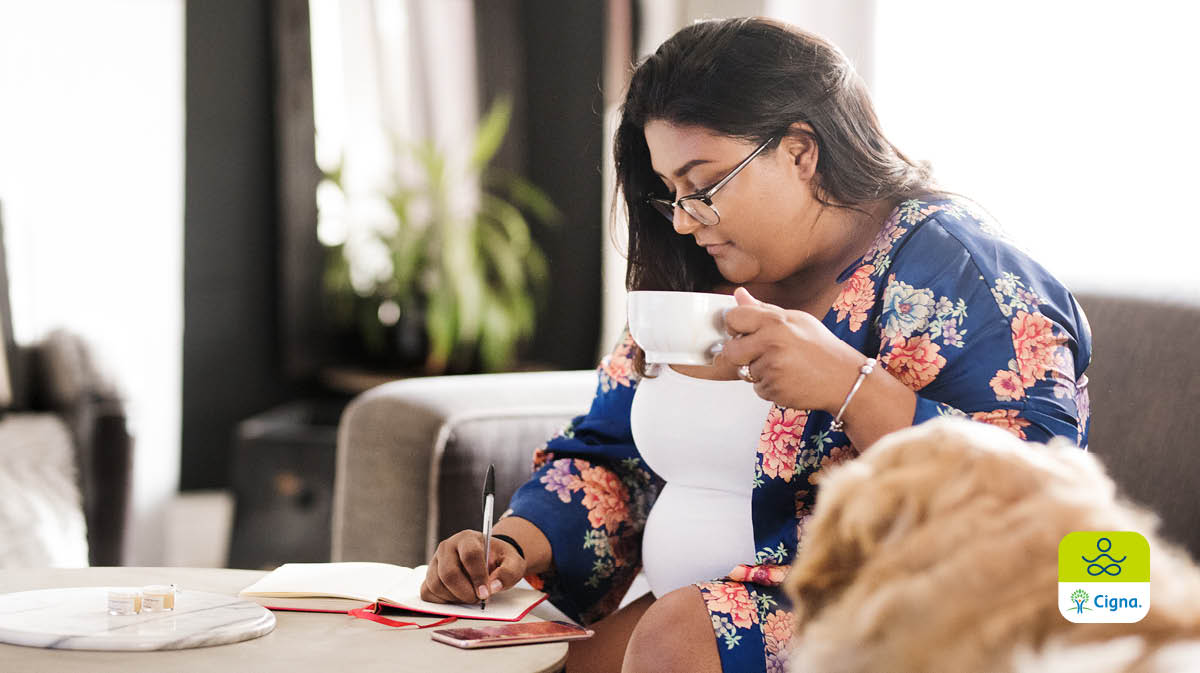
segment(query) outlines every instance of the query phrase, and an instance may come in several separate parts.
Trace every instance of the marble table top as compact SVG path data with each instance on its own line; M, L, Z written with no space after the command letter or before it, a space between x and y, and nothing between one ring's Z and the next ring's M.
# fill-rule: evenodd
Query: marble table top
M262 636L272 631L276 623L274 614L257 604L226 595L186 590L177 595L175 610L116 616L107 613L108 592L111 587L73 587L0 594L0 643L55 649L84 650L172 650L228 644Z
M430 630L396 629L344 615L291 612L275 612L276 628L262 637L221 646L174 650L126 651L60 650L0 644L0 672L5 673L154 673L230 673L248 671L259 673L325 673L336 671L403 673L444 673L462 671L486 671L490 673L553 673L561 670L567 654L567 643L558 642L479 650L461 650L430 640ZM6 569L0 573L0 593L85 586L141 586L151 584L178 584L186 594L190 591L215 593L232 599L241 590L266 574L262 571L228 569L99 567L70 569ZM481 626L493 622L459 619L453 626ZM438 618L406 617L406 621L431 622ZM538 621L537 607L524 621Z

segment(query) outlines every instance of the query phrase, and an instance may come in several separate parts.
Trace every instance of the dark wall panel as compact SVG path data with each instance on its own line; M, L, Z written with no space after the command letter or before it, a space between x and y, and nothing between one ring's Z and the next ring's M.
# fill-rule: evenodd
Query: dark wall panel
M276 348L276 230L274 133L268 3L264 0L209 0L186 3L186 145L184 262L184 336L181 488L226 487L233 426L239 421L283 399Z
M565 215L560 227L541 231L540 239L549 257L553 280L549 310L544 312L530 357L563 368L593 368L601 323L601 240L607 221L602 212L603 103L601 86L604 44L605 2L564 2L553 0L525 0L520 6L527 105L523 133L529 177L548 192Z

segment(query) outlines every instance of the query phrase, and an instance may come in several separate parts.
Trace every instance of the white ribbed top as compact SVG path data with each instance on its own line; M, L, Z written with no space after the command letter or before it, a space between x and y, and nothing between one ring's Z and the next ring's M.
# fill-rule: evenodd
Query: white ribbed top
M689 584L723 577L738 564L753 562L755 552L751 516L751 496L758 439L772 403L756 396L752 385L742 381L716 381L687 376L661 365L657 376L640 380L632 405L631 422L634 440L647 465L667 482L649 515L643 541L643 568L655 597Z

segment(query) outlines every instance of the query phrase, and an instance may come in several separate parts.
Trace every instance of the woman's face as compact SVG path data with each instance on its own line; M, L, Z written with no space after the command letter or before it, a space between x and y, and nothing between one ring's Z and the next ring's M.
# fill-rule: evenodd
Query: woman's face
M722 276L731 283L773 283L792 276L811 262L816 217L820 207L810 188L816 150L790 140L760 154L711 198L721 216L718 225L704 226L681 209L675 208L673 226L678 235L689 235L713 257ZM643 127L654 170L664 185L658 195L674 199L703 191L716 184L756 149L756 145L714 133L704 127L675 125L655 119ZM670 226L663 218L661 226Z

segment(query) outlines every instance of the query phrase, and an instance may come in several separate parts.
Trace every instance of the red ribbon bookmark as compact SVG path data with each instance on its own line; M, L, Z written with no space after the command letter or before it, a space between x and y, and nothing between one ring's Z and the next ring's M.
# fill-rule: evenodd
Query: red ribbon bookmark
M377 602L359 608L344 610L265 606L267 609L275 611L303 612L335 614L347 614L353 617L368 620L392 627L403 627L416 626L420 629L431 628L456 621L458 617L448 616L438 621L424 625L420 625L414 622L406 622L389 619L378 614L384 607Z
M456 617L450 616L435 622L423 625L419 625L414 622L404 622L390 619L377 614L381 609L380 603L373 603L362 608L351 609L346 613L354 617L375 622L392 627L401 627L416 626L420 629L429 628L442 625L456 621Z

